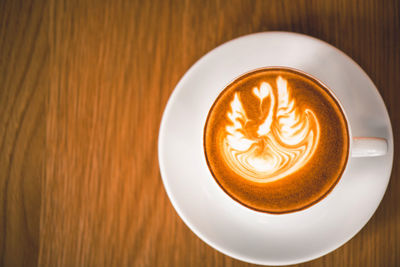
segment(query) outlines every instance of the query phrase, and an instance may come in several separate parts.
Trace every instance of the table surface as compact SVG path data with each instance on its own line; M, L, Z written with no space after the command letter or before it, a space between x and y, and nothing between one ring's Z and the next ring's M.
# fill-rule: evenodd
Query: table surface
M0 266L250 266L216 251L204 243L187 228L172 207L161 182L157 158L157 136L163 110L174 87L188 68L203 55L215 47L238 36L256 32L276 30L299 32L319 38L341 49L360 64L375 83L387 106L392 121L396 147L400 145L400 3L396 0L374 1L370 0L212 1L145 1L5 0L0 3ZM335 251L321 258L297 266L400 266L400 181L399 154L396 150L390 184L382 202L372 219L353 239Z

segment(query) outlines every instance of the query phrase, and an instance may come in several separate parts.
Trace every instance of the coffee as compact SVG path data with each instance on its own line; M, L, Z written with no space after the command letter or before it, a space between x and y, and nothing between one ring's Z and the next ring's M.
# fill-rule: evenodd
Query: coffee
M219 185L227 194L240 203L255 210L271 213L287 213L303 209L314 204L326 196L338 182L345 168L349 151L349 138L346 119L338 103L325 86L308 75L292 69L284 68L264 68L242 75L227 86L217 98L210 110L204 130L204 147L207 163L212 174Z

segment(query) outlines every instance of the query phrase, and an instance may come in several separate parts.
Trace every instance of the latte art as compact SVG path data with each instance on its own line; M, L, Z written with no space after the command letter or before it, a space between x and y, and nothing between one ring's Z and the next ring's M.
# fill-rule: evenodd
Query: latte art
M347 162L349 147L349 139L346 119L337 101L323 84L308 75L293 69L279 67L260 69L244 74L226 86L215 101L210 110L204 128L204 151L208 167L217 184L232 198L247 207L260 211L271 213L285 213L300 210L315 204L329 193L340 179Z
M288 86L288 82L280 76L276 80L276 94L269 82L262 82L259 87L254 87L252 91L242 93L252 93L259 99L259 119L256 123L258 127L251 129L245 127L251 121L247 116L238 92L236 92L233 99L230 103L231 110L227 114L229 123L226 127L226 136L221 144L224 158L229 167L239 175L244 178L255 182L266 183L281 179L301 168L312 156L318 144L320 130L317 118L313 111L307 108L302 110L292 98ZM268 101L269 106L267 109L263 108Z

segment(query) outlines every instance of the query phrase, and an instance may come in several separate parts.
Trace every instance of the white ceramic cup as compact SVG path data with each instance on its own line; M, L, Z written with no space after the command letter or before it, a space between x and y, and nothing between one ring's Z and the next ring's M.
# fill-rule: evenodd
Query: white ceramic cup
M268 66L266 67L252 70L242 74L238 77L234 79L235 81L245 74L254 72L258 70L279 69L291 71L298 73L304 77L313 81L317 83L330 93L330 96L333 97L344 115L347 126L348 132L349 143L348 156L345 164L343 164L342 168L345 169L351 157L355 158L368 157L375 157L382 156L386 154L388 150L388 143L386 139L380 137L376 137L354 136L351 131L352 128L347 117L347 113L340 101L332 90L326 85L315 77L303 71L293 68L285 66ZM324 197L319 199L313 204L305 208L299 210L304 210L309 208L320 201L324 199L333 190L330 190ZM275 215L281 215L289 212L284 212L282 213L272 213ZM219 96L214 99L215 102ZM338 177L339 180L342 177ZM342 176L343 172L342 171L341 176ZM225 87L229 85L227 84ZM337 184L333 185L336 186Z

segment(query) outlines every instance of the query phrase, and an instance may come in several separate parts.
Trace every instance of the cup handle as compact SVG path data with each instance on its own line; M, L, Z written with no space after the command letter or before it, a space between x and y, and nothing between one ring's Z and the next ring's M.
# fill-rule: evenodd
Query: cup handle
M386 154L388 149L388 145L387 140L383 138L371 137L353 137L352 151L351 155L353 156L351 157L370 157L381 156Z

